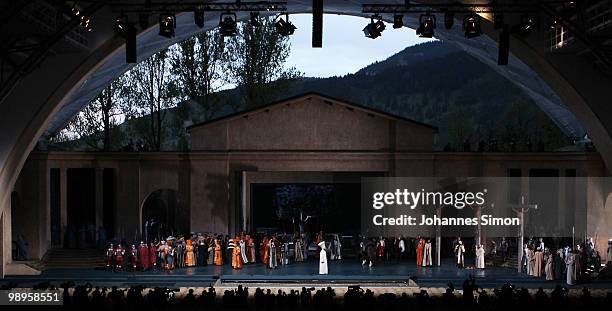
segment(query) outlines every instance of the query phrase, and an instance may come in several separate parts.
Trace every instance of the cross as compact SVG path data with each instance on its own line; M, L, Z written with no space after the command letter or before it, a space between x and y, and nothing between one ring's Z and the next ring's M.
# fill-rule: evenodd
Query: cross
M521 267L523 252L524 228L524 215L532 208L537 209L537 204L525 204L525 197L521 195L521 204L517 205L511 205L513 210L516 212L520 219L519 235L518 240L518 269L519 274L521 271Z

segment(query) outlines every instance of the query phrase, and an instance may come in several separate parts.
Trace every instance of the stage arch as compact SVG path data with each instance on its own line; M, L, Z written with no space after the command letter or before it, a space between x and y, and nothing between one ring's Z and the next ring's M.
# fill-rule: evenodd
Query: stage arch
M37 69L27 75L12 89L0 106L0 113L3 117L0 133L0 208L5 223L7 215L6 210L10 208L10 193L29 153L34 147L39 137L49 129L57 128L73 115L103 87L131 67L124 63L124 41L112 34L112 22L117 14L107 7L101 7L92 15L92 20L98 21L91 35L91 45L87 51L50 55L39 64ZM612 106L608 105L609 99L607 85L612 85L612 80L597 70L596 66L585 58L571 54L552 54L541 37L533 36L527 39L513 38L510 44L512 70L507 69L506 75L511 79L530 79L545 92L527 91L543 100L549 95L557 97L575 116L593 140L609 170L612 166ZM156 24L138 35L139 61L157 51L186 38L202 30L193 25L192 14L182 14L177 17L177 36L171 40L158 36ZM440 38L455 42L477 57L491 65L497 50L494 46L497 35L489 22L484 26L485 36L467 43L461 43L460 22L456 20L456 29L446 33L442 26L437 29ZM325 2L325 13L362 16L360 4L367 2L331 0ZM311 1L291 1L288 7L288 13L306 13L312 11ZM218 21L218 15L208 14L205 29L211 29ZM10 226L2 226L4 245L10 245ZM409 27L416 25L415 15L406 20ZM10 256L4 250L2 254L5 264ZM383 15L386 20L392 20L392 15ZM242 14L238 17L244 20L248 15Z
M172 235L184 234L189 232L189 213L182 205L179 194L177 190L164 188L153 191L149 194L143 202L141 206L141 232L142 240L150 240L158 239Z

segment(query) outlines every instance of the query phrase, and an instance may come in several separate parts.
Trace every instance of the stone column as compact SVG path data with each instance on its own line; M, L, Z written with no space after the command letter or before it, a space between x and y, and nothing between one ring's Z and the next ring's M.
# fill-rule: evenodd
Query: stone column
M61 167L60 170L60 228L61 236L60 238L62 242L61 245L64 246L67 241L65 241L67 230L67 170L65 167Z
M96 166L95 171L95 223L96 231L100 226L104 226L103 225L104 194L104 190L103 177L104 169Z

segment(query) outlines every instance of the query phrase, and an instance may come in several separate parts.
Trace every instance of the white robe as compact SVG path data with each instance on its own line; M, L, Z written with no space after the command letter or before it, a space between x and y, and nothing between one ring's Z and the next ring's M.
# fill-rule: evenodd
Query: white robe
M317 245L321 248L320 255L319 274L328 274L327 254L326 251L325 243L326 242L322 241Z
M422 266L432 266L432 244L430 243L425 243L424 250Z
M485 261L484 256L485 252L483 247L481 247L476 249L476 268L480 269L484 269L485 267Z
M566 277L566 281L568 285L573 285L576 283L575 266L575 255L572 253L568 253L567 257L565 259L566 266L567 268Z

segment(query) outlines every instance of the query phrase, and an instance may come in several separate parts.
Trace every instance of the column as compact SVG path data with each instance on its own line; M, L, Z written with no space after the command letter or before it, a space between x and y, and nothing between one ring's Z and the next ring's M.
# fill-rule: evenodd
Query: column
M95 224L96 230L101 226L103 226L104 196L104 188L103 177L104 169L97 167L95 169Z
M60 170L60 228L62 245L63 247L67 243L66 239L67 227L67 170L65 167L61 167Z
M437 266L441 266L441 225L437 225L436 230L436 262ZM438 207L436 211L438 218L441 218L442 207Z

